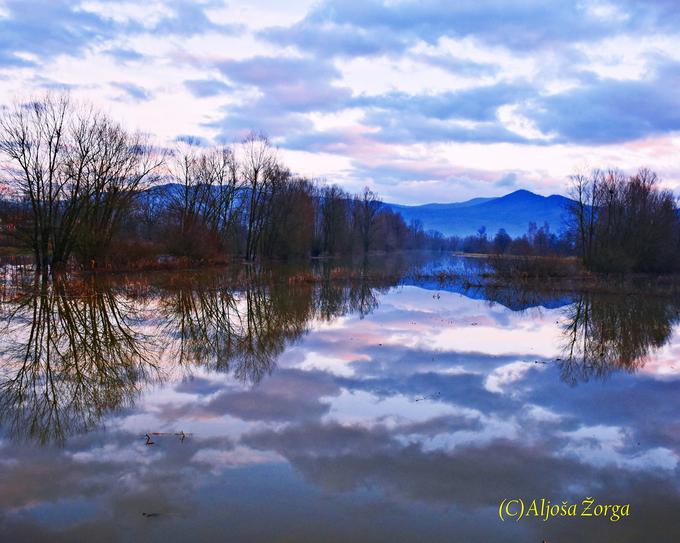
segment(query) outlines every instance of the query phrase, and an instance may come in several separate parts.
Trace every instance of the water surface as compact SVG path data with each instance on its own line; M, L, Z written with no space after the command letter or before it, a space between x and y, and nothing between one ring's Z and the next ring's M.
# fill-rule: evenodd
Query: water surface
M511 285L496 289L470 285L470 281L438 281L441 266L461 268L460 261L419 262L415 275L411 264L396 259L354 266L325 262L312 267L237 267L226 270L157 273L20 281L4 270L0 377L0 536L3 541L538 541L676 541L680 538L678 460L680 429L679 301L669 296L550 292ZM601 503L630 504L630 516L613 523L605 518L532 519L502 523L497 513L504 497L577 502L590 495Z

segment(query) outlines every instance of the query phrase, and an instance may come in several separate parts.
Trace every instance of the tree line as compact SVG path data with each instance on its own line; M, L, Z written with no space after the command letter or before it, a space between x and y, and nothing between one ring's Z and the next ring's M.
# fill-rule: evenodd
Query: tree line
M500 255L527 256L567 256L573 254L573 245L569 232L564 231L557 233L551 231L550 225L546 223L539 227L535 222L530 222L526 233L514 238L502 227L491 237L484 226L480 227L476 234L462 237L454 236L447 239L448 247L453 250L465 253L474 253Z
M66 94L47 94L39 100L11 105L0 110L0 243L32 254L37 267L59 267L74 262L88 268L158 262L166 256L213 262L236 257L252 260L349 255L408 249L431 249L502 255L539 256L578 255L586 269L598 272L673 272L680 269L680 225L676 200L671 191L661 189L656 174L644 168L629 177L616 170L595 170L591 174L571 176L572 205L567 211L567 227L558 233L531 222L526 234L512 239L503 228L491 237L482 226L476 235L444 237L440 232L426 231L418 220L408 224L366 187L359 195L297 175L284 164L265 135L252 133L234 145L205 147L188 140L170 151L153 146L145 134L128 130L94 107L75 102Z
M569 211L570 225L574 247L586 268L597 272L648 272L661 273L678 271L680 267L680 224L676 199L672 191L660 188L658 176L649 169L641 169L630 177L616 170L595 170L588 175L575 175L571 177L571 194L573 202Z
M376 194L368 188L353 196L335 185L326 185L297 175L287 168L266 136L252 133L235 145L206 148L187 142L170 151L156 149L144 134L131 132L95 108L77 103L66 94L48 94L37 101L15 104L0 111L0 159L4 165L4 183L7 193L2 196L1 222L4 238L31 252L38 267L62 266L75 261L86 267L169 254L194 260L209 260L235 256L247 259L342 255L414 248L424 237L405 223L401 216L383 205Z
M570 176L570 203L565 211L563 228L558 233L552 232L548 224L538 227L536 223L530 223L526 234L513 238L502 228L493 236L489 236L485 227L481 227L476 234L463 237L440 238L446 249L468 253L530 257L538 256L545 257L577 256L585 270L602 273L671 273L680 271L680 216L676 198L672 191L662 188L657 174L649 169L642 168L630 176L616 169L607 170L595 169L590 173Z

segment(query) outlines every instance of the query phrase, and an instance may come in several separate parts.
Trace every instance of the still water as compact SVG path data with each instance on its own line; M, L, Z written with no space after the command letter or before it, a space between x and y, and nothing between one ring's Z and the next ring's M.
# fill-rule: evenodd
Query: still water
M459 261L406 263L398 259L350 266L327 262L305 269L240 267L224 270L117 275L110 277L63 277L48 281L18 276L6 267L3 274L0 352L0 541L367 541L668 542L680 540L680 334L680 300L673 297L537 291L512 285L489 289L469 280L441 281L437 270L461 266ZM613 523L608 517L499 520L499 504L508 499L577 503L588 497L601 504L629 504L629 515Z

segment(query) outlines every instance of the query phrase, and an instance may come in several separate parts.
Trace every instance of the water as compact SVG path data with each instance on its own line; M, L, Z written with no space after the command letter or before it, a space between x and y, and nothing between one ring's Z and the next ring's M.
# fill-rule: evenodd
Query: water
M5 541L534 541L676 541L680 535L678 461L680 426L678 300L673 297L537 291L511 284L493 288L468 280L440 282L441 269L468 269L457 260L408 262L396 258L356 267L321 262L312 268L279 267L267 270L244 266L222 271L146 273L95 278L67 278L29 285L4 278L0 376L0 540ZM578 503L589 496L602 504L630 504L630 515L614 522L606 518L532 518L502 522L497 512L503 499L522 498Z

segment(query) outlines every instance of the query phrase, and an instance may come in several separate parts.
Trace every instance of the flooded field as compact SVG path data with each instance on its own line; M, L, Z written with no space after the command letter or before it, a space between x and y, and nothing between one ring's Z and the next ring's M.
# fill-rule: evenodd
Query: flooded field
M677 473L680 448L680 300L670 296L548 292L509 284L501 288L472 287L469 281L439 281L435 270L461 266L459 261L409 263L396 259L351 267L325 261L309 268L284 267L168 272L100 277L63 277L46 281L6 276L2 289L0 360L0 541L410 541L625 542L680 540L680 480ZM629 514L546 518L499 519L501 502L521 498L528 506L533 500L572 504L629 505Z

